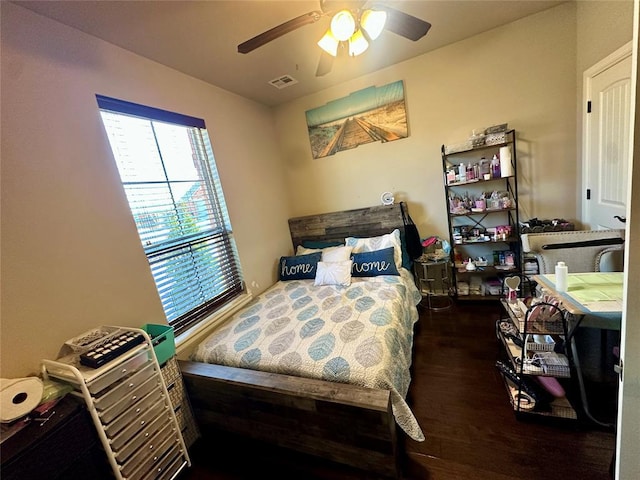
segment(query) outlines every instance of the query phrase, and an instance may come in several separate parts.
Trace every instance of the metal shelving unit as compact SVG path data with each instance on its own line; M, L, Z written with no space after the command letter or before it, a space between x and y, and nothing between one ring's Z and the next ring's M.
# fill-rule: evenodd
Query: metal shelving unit
M522 271L522 260L519 225L516 134L515 130L506 130L501 141L490 145L485 144L454 149L443 145L441 149L444 180L445 201L448 208L448 225L451 244L453 248L453 264L452 280L454 295L457 300L497 300L504 294L503 280L506 275L520 275ZM464 177L452 175L462 164L473 169L499 155L501 147L509 147L511 158L511 170L505 177L491 172L486 176L483 167L477 168L478 172ZM470 258L476 267L471 270L466 269ZM499 195L498 202L490 197L494 192ZM473 200L482 197L479 204Z
M496 334L504 348L506 361L498 361L497 366L502 375L509 399L516 415L535 415L575 420L578 418L576 411L566 396L555 397L537 382L535 377L553 377L562 381L571 379L571 371L570 360L566 353L565 339L568 333L567 323L564 312L557 306L541 302L527 308L521 300L511 301L502 298L501 305L507 316L496 323ZM554 341L537 341L541 338ZM502 322L509 322L506 329Z

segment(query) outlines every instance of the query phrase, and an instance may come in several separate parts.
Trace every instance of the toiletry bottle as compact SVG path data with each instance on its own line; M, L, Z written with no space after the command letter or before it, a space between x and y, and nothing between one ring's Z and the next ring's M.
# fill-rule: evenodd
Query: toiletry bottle
M500 164L499 160L497 156L498 155L494 155L491 162L492 178L499 178L501 177Z
M482 179L486 179L485 176L486 174L490 174L490 165L487 161L485 157L482 157L480 161L479 171L481 180Z
M568 268L565 263L566 262L559 261L555 267L555 279L556 291L561 292L566 292L568 288Z
M450 184L455 183L456 179L456 175L454 170L451 167L448 171L447 169L447 183Z
M459 173L460 181L466 181L466 169L464 163L460 163L458 173Z

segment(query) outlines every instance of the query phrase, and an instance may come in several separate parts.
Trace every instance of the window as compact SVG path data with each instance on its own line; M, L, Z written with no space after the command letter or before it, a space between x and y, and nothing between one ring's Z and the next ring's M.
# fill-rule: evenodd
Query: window
M97 101L132 214L157 287L168 322L179 333L200 321L220 307L240 295L244 290L244 283L221 185L204 121L200 119L97 95Z

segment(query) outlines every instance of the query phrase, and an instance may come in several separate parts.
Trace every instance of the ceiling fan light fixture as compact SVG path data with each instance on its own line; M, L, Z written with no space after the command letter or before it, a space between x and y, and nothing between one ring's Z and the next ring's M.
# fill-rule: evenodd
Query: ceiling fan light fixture
M349 56L356 56L361 54L367 50L369 44L364 35L359 28L352 36L349 40Z
M341 10L332 17L330 28L331 32L338 41L347 41L354 34L356 27L355 19L349 10Z
M386 11L365 10L361 17L360 24L371 40L375 40L382 32L386 23L387 15Z
M335 37L331 32L331 30L327 30L324 36L317 42L318 46L326 52L334 57L338 56L337 55L337 50L340 42Z

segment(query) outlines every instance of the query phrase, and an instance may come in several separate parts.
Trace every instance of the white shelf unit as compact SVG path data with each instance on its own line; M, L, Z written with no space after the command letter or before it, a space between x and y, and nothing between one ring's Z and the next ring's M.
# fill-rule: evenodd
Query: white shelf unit
M191 465L186 445L149 335L141 329L108 326L102 328L115 333L125 331L141 333L145 341L98 368L90 368L80 364L79 358L80 352L75 351L55 360L42 360L43 378L51 378L71 384L74 388L73 394L83 398L91 416L116 479L121 480L174 480L184 468Z

